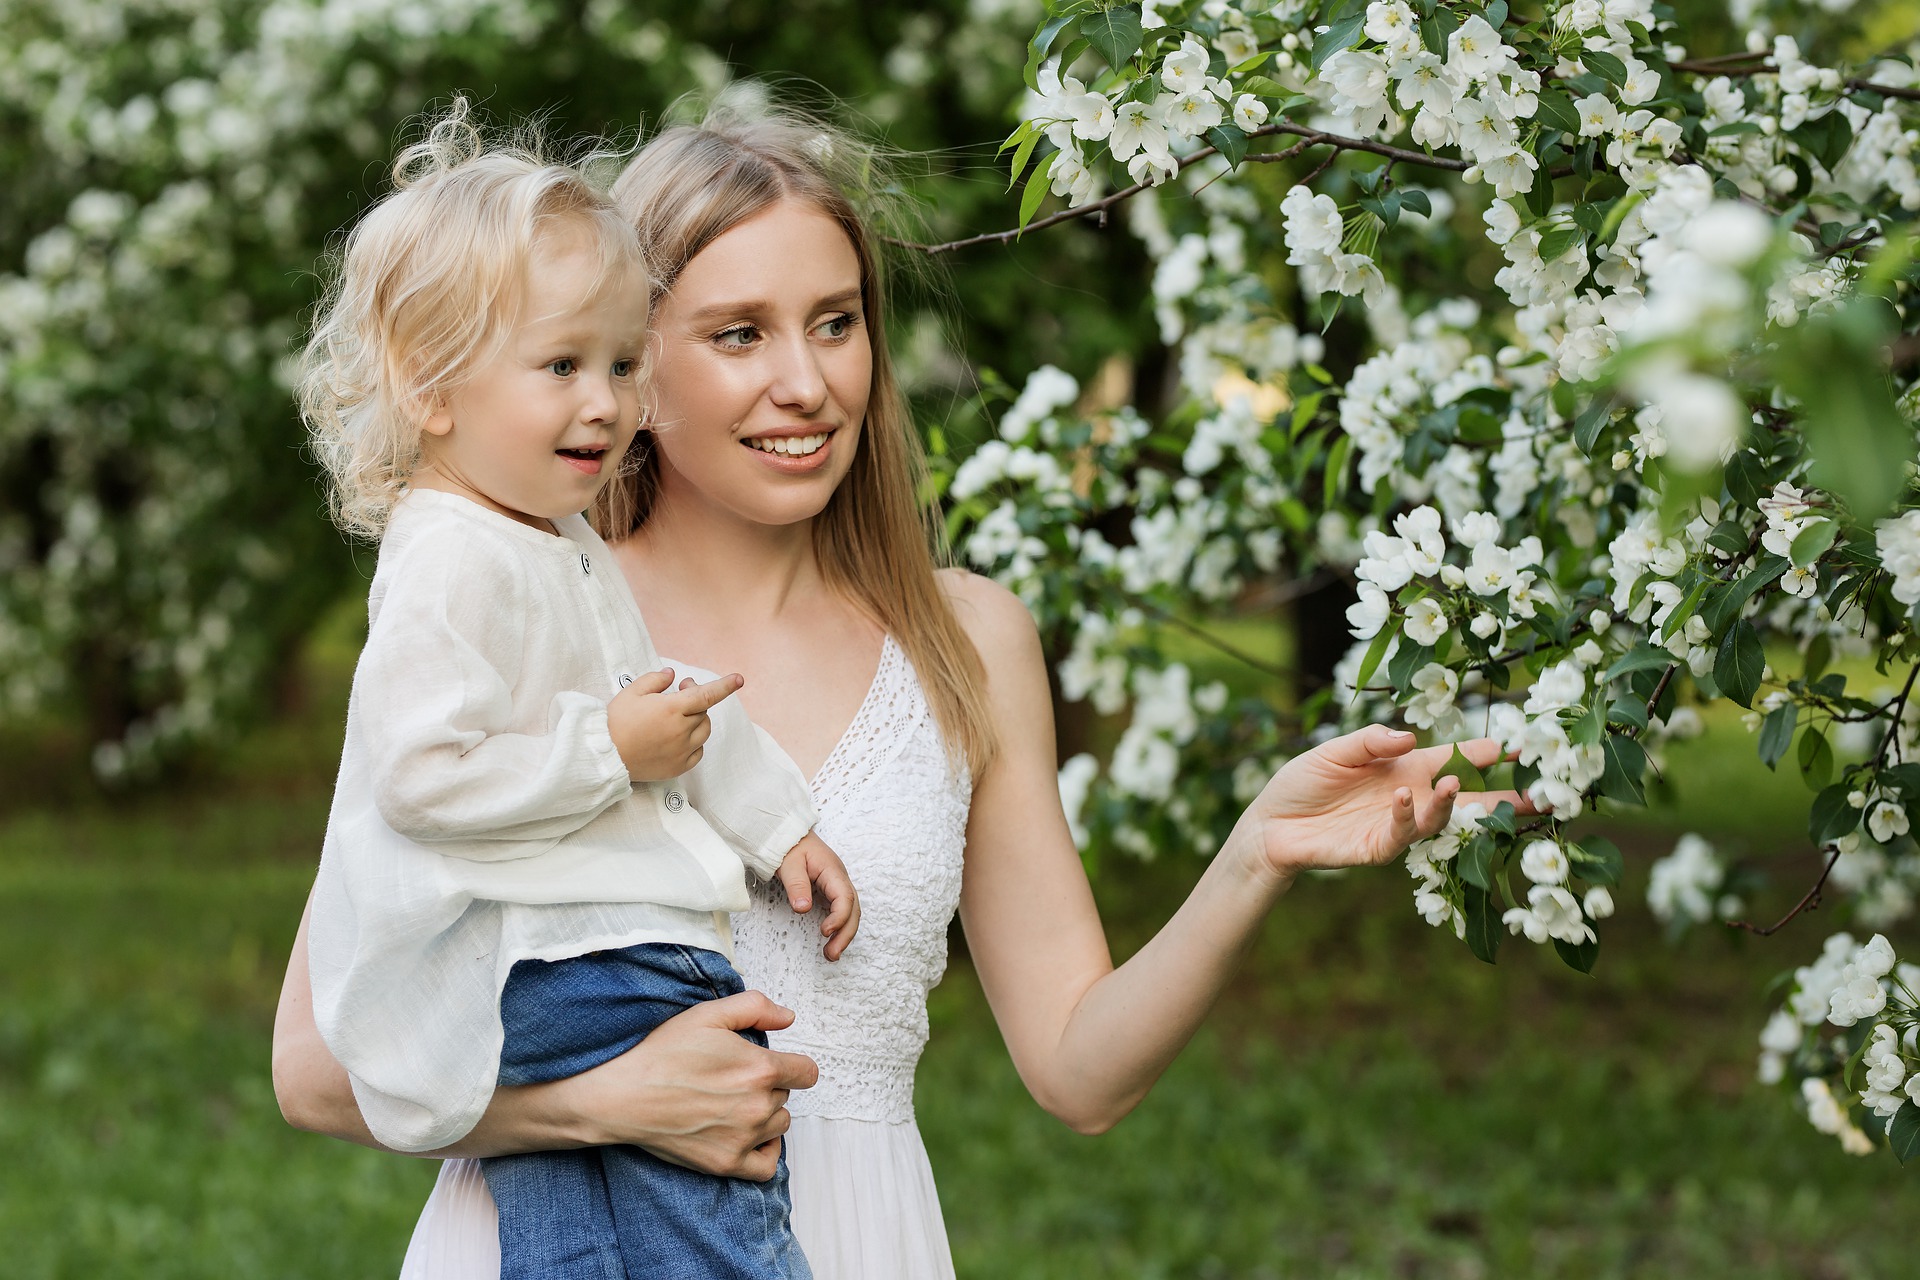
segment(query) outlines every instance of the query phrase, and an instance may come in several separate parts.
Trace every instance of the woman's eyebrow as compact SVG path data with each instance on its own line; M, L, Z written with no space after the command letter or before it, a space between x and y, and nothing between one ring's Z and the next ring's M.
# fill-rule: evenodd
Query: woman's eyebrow
M775 303L766 299L743 299L706 305L687 314L687 322L696 326L706 323L748 315L762 314L775 309ZM857 287L823 297L814 304L814 310L852 305L861 301L863 292Z

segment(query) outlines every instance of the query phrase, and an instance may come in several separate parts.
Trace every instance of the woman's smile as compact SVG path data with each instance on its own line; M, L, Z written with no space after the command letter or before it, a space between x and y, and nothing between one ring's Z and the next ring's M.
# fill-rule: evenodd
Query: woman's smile
M741 443L758 454L765 464L780 472L795 474L812 471L826 464L829 458L833 429L768 433L743 438Z

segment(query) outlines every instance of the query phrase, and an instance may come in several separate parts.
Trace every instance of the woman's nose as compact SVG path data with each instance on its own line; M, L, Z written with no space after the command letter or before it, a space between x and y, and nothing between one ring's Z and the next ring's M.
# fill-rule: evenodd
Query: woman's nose
M774 378L768 392L775 403L803 414L812 414L820 409L827 397L827 387L816 353L803 337L780 345L776 355Z

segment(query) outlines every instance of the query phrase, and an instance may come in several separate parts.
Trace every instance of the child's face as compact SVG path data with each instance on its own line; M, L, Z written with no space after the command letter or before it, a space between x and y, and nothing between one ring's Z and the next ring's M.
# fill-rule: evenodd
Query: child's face
M549 519L583 511L613 474L638 425L637 370L646 334L647 288L642 280L609 280L595 290L599 259L583 233L562 230L550 234L531 264L520 317L491 354L481 359L458 389L426 420L423 463L411 484L458 493L511 518L545 530Z

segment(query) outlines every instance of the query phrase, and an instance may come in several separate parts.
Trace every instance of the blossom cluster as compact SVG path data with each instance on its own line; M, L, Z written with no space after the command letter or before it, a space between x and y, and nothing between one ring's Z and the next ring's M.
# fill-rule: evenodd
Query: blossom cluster
M1861 945L1848 933L1831 935L1815 962L1796 969L1786 1003L1772 1015L1760 1035L1759 1078L1765 1084L1792 1083L1797 1089L1808 1120L1815 1128L1836 1138L1849 1154L1870 1154L1876 1147L1875 1136L1887 1135L1904 1161L1920 1149L1920 966L1899 962L1886 936L1877 934Z

